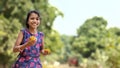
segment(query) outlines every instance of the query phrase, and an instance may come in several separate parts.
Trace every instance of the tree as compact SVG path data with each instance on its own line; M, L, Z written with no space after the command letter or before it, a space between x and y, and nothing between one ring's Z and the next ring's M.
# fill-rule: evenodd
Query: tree
M105 47L98 42L99 41L103 40L101 38L105 37L105 35L104 35L106 32L107 21L105 20L101 17L93 17L93 18L86 20L84 24L78 28L77 33L78 33L78 37L76 38L75 39L74 43L73 44L73 48L76 52L80 53L85 57L90 57L90 55L94 52L96 52L94 51L98 48L102 48Z
M3 64L3 68L6 68L7 64L10 62L12 57L13 57L12 53L12 49L11 51L13 45L14 45L13 41L14 43L15 39L13 39L17 37L17 34L19 30L21 27L21 25L17 19L13 19L11 22L8 20L2 15L0 15L0 20L1 18L0 23L0 25L3 25L0 27L0 31L3 32L1 37L0 38L0 43L1 41L0 46L0 60L3 60L1 61L0 62L0 64Z
M54 48L60 48L59 49L62 47L59 45L63 45L60 39L59 40L59 36L60 36L58 32L52 29L53 22L58 15L63 16L62 12L57 9L57 8L52 6L52 5L49 4L48 0L19 0L21 1L16 0L12 1L14 0L1 0L0 3L0 17L2 14L3 18L0 18L1 22L4 22L5 25L4 25L1 23L0 24L4 26L1 27L0 28L1 28L0 32L0 36L2 36L2 38L0 38L0 41L4 41L6 43L0 43L2 47L1 46L1 50L4 50L4 47L8 49L6 49L11 55L11 50L14 45L14 42L16 38L17 34L21 28L24 28L25 24L26 15L29 10L38 10L40 13L42 18L41 25L38 29L40 30L38 31L43 31L45 35L45 45L46 47L50 47L50 48L53 52L57 53L57 50L55 49ZM5 58L8 60L14 59L14 57L12 57L8 59L7 58L7 57L4 57L3 60L4 61L8 63L5 59ZM4 54L4 52L2 52L1 51L1 55L4 55ZM10 41L13 40L13 42ZM5 52L5 53L7 52L5 50ZM6 56L8 55L5 54L5 55ZM53 33L54 31L54 35ZM54 47L53 49L53 45ZM57 45L59 46L56 46Z

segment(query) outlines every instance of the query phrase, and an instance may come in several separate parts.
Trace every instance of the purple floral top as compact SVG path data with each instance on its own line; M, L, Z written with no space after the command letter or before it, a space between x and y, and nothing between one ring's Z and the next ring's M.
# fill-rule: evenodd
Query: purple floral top
M32 34L26 29L24 29L22 30L23 34L23 40L21 44L25 44L23 43L27 42L28 38L31 36L35 36L37 38L37 42L32 46L26 48L22 51L19 53L17 60L13 66L12 68L42 68L42 66L40 62L39 55L40 57L40 51L41 51L43 47L42 43L43 39L42 39L44 35L43 34L42 32L38 32L37 34Z

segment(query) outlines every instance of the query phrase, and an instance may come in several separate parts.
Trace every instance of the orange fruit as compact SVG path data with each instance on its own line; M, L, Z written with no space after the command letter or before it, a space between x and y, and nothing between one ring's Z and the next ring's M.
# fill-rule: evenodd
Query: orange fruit
M44 49L45 52L48 52L49 55L51 52L51 50L47 48L48 49Z
M30 36L30 40L36 40L36 37L34 36Z

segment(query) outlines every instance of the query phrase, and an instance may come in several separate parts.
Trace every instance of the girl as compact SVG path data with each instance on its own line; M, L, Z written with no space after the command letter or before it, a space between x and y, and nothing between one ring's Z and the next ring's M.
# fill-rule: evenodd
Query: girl
M43 49L44 41L44 36L42 32L38 32L37 29L41 22L41 18L38 12L34 10L32 11L31 11L27 14L26 25L27 28L20 31L18 35L18 37L15 43L13 50L13 52L20 52L18 56L16 61L12 67L13 68L42 68L41 62L39 58L40 54L41 53L45 55L46 55L49 53ZM33 36L32 37L32 38L29 37Z

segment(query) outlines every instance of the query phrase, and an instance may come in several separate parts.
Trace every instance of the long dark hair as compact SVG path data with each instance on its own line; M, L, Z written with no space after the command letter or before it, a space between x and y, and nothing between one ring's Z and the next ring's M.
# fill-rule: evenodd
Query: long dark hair
M40 13L36 10L32 10L28 12L26 20L26 27L29 28L28 21L29 18L32 13L33 13L37 14L41 21Z

